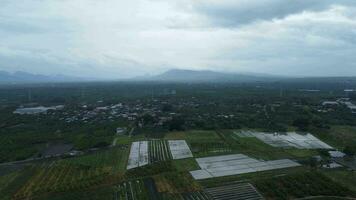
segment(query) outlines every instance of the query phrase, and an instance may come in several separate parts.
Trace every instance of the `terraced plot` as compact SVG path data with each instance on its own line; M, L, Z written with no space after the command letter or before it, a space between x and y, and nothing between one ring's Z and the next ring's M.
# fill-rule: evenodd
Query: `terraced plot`
M262 200L263 198L256 189L255 187L248 183L241 183L239 184L238 184L223 186L212 188L205 189L205 193L210 196L212 200Z
M277 160L269 161L263 161L254 159L242 154L234 154L232 155L220 156L200 158L196 159L201 169L202 170L196 170L190 172L194 179L198 180L210 178L226 176L242 174L263 171L285 168L294 167L300 166L300 164L288 159Z
M334 148L330 146L312 135L312 134L308 133L304 135L299 134L294 132L290 132L283 134L273 133L275 134L269 133L260 132L246 131L240 131L238 132L234 132L234 134L240 137L255 137L262 141L263 142L270 145L274 147L292 147L300 149L332 149Z

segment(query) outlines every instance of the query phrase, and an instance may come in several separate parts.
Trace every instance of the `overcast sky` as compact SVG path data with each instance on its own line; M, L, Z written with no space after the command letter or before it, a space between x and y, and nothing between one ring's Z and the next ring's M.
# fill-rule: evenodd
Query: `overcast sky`
M24 71L45 74L58 74L104 78L121 78L159 73L171 68L196 69L236 72L252 72L294 76L356 76L356 0L351 0L0 0L0 70L11 71Z

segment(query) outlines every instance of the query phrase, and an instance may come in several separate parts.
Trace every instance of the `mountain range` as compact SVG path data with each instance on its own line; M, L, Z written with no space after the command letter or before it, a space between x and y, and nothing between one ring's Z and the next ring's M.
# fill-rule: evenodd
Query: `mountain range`
M34 74L26 72L19 71L17 72L11 73L4 71L0 71L0 83L5 83L10 84L15 83L13 84L22 83L36 83L57 82L73 82L82 81L85 79L81 78L68 76L60 75L48 75Z
M205 70L198 71L196 70L189 70L173 69L160 74L155 76L145 77L136 78L135 80L149 81L172 82L187 82L191 83L202 82L261 82L279 80L284 79L284 77L265 74L258 74L248 73L244 74L240 73L227 73Z
M200 71L192 70L172 69L158 75L150 76L145 76L128 79L106 80L70 76L60 75L47 75L35 74L19 71L20 72L11 73L4 71L0 71L0 84L13 84L36 83L74 82L95 81L131 81L138 82L142 81L157 82L167 82L190 83L241 83L264 82L282 81L286 83L289 82L335 82L339 83L348 82L356 82L356 77L309 77L303 78L287 77L264 74L252 73L228 73L203 70Z

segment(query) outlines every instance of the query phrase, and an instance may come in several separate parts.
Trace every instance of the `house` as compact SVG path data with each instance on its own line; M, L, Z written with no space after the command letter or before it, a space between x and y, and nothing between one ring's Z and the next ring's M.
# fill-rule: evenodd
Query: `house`
M337 106L340 104L336 101L324 101L322 104L322 106L332 107Z
M124 135L126 131L126 128L124 128L118 127L116 130L116 134L119 135Z

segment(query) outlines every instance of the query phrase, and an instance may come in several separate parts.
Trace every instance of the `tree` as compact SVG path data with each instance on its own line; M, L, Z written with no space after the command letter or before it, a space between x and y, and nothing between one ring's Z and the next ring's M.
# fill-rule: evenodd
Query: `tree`
M175 117L170 121L168 123L168 128L170 131L174 131L175 130L180 131L184 130L185 120L181 117Z
M303 131L307 131L309 127L310 123L310 120L307 118L297 118L299 119L295 119L293 123L293 126L297 127L299 130Z
M355 146L347 145L344 149L344 153L349 156L355 156L356 154L356 147Z

